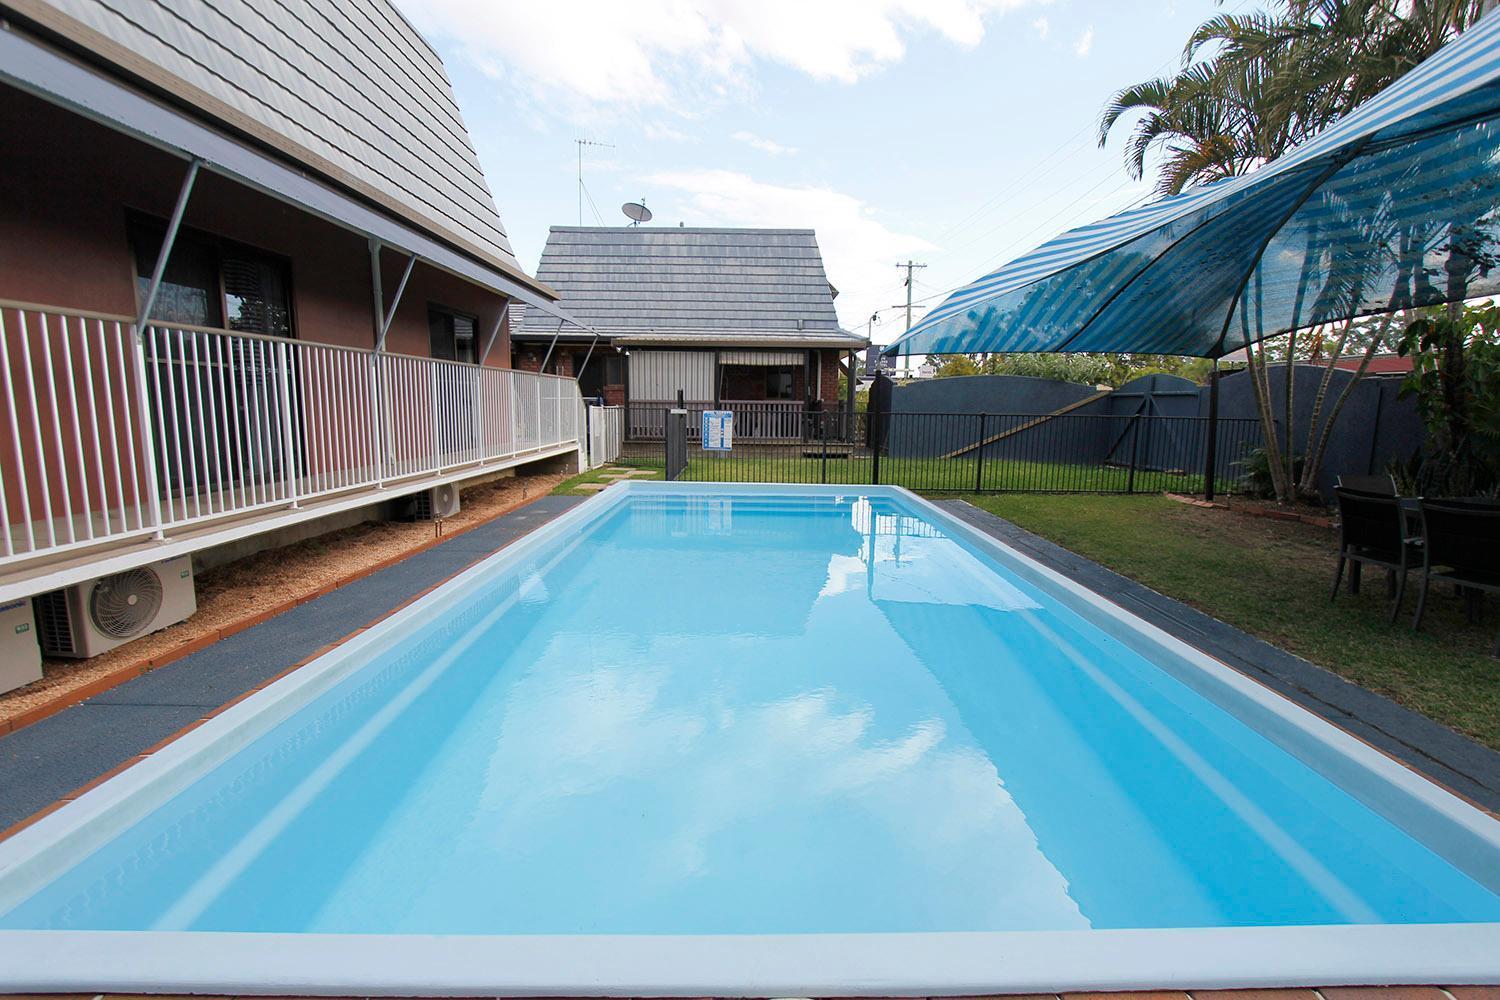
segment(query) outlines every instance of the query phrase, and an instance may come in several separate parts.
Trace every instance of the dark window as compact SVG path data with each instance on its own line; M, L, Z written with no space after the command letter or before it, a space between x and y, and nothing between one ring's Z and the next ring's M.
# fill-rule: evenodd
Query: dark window
M438 306L429 306L430 355L434 358L472 363L477 362L476 345L477 317L457 312Z
M212 243L187 232L179 232L165 269L149 318L169 323L219 327L223 325L217 254ZM137 301L142 302L148 293L165 228L146 222L131 224L130 237L135 262Z
M290 297L285 263L279 260L226 248L221 258L226 320L228 329L286 337L291 335Z
M150 317L163 322L214 327L286 337L293 336L289 262L284 258L184 227L174 242ZM138 301L146 296L166 227L158 220L139 217L130 219L129 232L135 264Z
M766 399L793 399L794 373L790 367L772 367L765 370Z

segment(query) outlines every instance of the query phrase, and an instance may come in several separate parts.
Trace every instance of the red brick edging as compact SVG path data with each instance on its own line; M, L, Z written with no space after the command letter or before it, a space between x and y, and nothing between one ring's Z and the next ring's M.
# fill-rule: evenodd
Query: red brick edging
M1177 502L1200 508L1221 509L1248 516L1302 523L1311 526L1329 529L1335 528L1335 521L1329 517L1299 513L1295 511L1251 506L1231 506L1225 503L1212 502L1176 493L1164 493L1166 497Z

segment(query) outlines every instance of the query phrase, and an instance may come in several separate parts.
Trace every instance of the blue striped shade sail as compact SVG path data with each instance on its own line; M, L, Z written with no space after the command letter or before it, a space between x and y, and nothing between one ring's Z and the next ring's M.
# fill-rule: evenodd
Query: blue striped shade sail
M953 292L936 310L885 350L889 355L996 352L1128 352L1218 357L1285 331L1364 315L1500 293L1500 129L1500 14L1492 14L1340 122L1278 159L1242 176L1196 188L1064 233L1034 251Z

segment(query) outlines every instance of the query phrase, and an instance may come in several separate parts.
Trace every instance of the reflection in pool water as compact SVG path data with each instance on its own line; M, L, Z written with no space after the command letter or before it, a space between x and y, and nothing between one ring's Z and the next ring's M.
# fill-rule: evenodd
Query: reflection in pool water
M1015 575L894 500L639 496L456 602L439 624L416 631L1 919L0 927L427 933L729 933L974 930L1500 920L1500 900L1292 758Z

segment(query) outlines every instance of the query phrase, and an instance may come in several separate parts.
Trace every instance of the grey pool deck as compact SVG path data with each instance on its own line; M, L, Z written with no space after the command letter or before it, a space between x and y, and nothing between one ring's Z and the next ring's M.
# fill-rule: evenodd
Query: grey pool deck
M27 727L0 738L0 831L5 829L136 756L181 729L305 659L581 502L581 497L547 496L519 509ZM962 501L943 501L948 511L1263 683L1490 810L1500 812L1500 755L1388 700L1134 582Z

